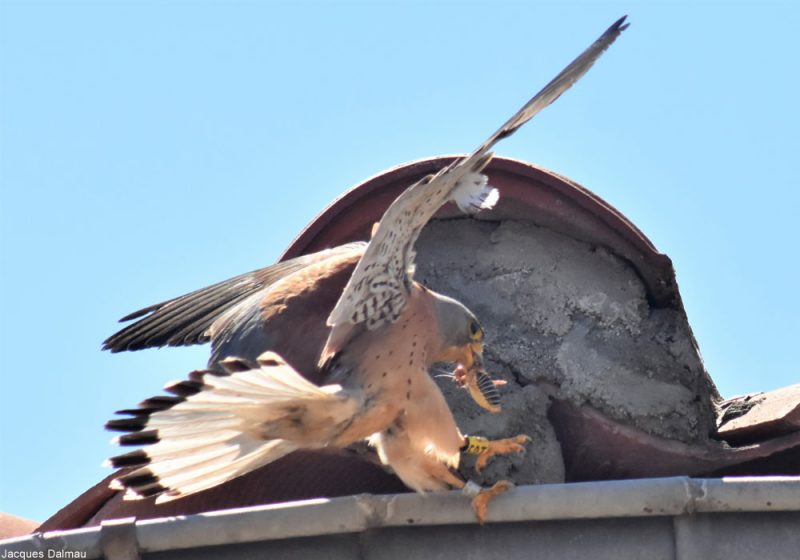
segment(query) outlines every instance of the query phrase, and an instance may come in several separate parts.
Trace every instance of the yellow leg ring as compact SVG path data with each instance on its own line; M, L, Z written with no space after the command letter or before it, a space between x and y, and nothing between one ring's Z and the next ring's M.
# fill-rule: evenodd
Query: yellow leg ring
M466 436L466 440L465 445L462 449L465 453L478 455L483 453L489 449L489 440L485 438L477 436Z

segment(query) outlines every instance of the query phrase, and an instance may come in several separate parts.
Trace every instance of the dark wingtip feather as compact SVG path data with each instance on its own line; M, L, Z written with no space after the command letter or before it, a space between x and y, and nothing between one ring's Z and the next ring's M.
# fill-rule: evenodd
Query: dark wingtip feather
M147 416L137 416L132 418L126 418L109 420L105 425L105 429L110 431L129 432L137 432L143 429L147 422ZM118 413L122 412L126 411L118 411Z
M121 323L135 321L103 341L103 349L113 352L132 351L155 347L201 344L209 340L208 329L215 320L253 294L272 285L276 282L316 262L348 253L354 250L354 244L349 244L341 247L295 258L237 276L189 293L133 312L120 319Z
M185 380L175 381L167 384L164 388L165 391L172 394L185 399L190 396L197 394L202 390L203 385L202 381L193 380Z
M118 489L126 489L131 491L139 496L144 498L156 496L170 490L163 486L157 476L147 469L141 469L125 475L116 478L112 484Z
M237 357L227 357L220 364L227 374L233 374L254 369L254 365L248 361Z
M139 404L139 408L146 412L151 413L169 409L178 404L186 400L184 397L174 396L157 396L146 399Z
M147 487L141 487L131 488L135 493L142 497L147 498L156 496L168 491L169 489L159 484L155 484L155 485Z
M145 487L159 484L159 478L148 470L141 472L138 470L132 473L118 477L116 480L125 487L130 488L136 491L136 487Z
M141 431L125 434L121 436L117 439L118 444L121 446L149 445L157 443L160 441L157 430L148 430L146 431Z
M158 310L163 307L167 302L162 302L141 309L133 312L119 319L118 322L122 323L130 321L138 318Z
M105 428L110 431L123 432L130 432L131 434L119 437L120 445L145 445L158 442L158 438L152 439L156 431L143 432L151 415L157 412L166 410L184 401L190 396L202 390L202 383L188 380L174 382L166 387L167 392L172 392L175 396L165 395L155 396L140 402L138 408L117 410L116 414L128 416L127 418L119 418L110 420L105 424Z
M149 416L152 412L152 411L139 408L134 409L122 409L115 411L115 414L123 415L138 416Z
M137 450L119 456L111 457L108 461L111 467L116 468L144 466L150 463L151 459L144 450Z
M204 369L202 370L196 370L191 372L188 376L190 381L197 382L203 385L203 378L207 375L222 377L230 375L227 371L214 369Z
M616 39L624 30L628 28L630 24L626 22L628 16L624 15L613 23L603 34L598 40L597 43L607 43L603 49L603 50L616 40Z

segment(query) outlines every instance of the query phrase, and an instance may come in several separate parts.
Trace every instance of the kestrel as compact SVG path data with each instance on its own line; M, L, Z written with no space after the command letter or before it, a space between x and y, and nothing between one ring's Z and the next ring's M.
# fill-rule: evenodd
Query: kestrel
M126 490L126 498L157 496L157 502L175 499L204 490L250 471L300 448L342 447L368 439L383 463L390 466L406 486L421 492L460 488L471 494L478 521L484 521L488 499L511 486L506 480L481 491L455 472L462 452L479 454L478 469L494 454L522 451L528 438L523 435L496 441L462 435L443 396L427 372L437 362L456 362L455 377L468 385L475 399L488 408L497 408L482 362L484 333L477 318L463 304L413 281L415 245L421 230L443 204L452 201L467 215L494 206L499 195L482 172L493 156L490 150L497 141L510 135L582 77L627 26L621 18L472 153L409 187L386 210L367 244L351 244L293 259L130 314L125 320L147 316L105 341L111 351L212 341L211 367L165 387L170 396L153 397L106 424L108 429L125 432L116 443L144 447L109 460L113 467L137 467L114 480L113 487Z

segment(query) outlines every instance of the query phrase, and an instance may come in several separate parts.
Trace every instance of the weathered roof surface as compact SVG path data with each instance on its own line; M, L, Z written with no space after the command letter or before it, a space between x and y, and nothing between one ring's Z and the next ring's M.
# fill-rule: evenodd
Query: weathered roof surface
M0 512L0 540L27 534L29 533L39 526L39 523L12 515L6 513Z
M454 295L478 312L486 327L488 362L509 381L501 416L482 414L451 384L441 384L464 432L500 437L519 430L534 435L533 446L524 458L501 459L487 469L485 481L511 476L520 483L578 481L684 475L739 474L800 474L800 432L797 428L798 388L722 403L721 430L716 435L718 395L702 364L682 306L672 265L632 223L599 197L561 176L522 162L497 157L487 169L491 183L502 192L498 206L479 220L439 220L428 226L419 240L418 275L432 288ZM206 492L156 507L151 500L125 502L102 481L43 524L43 531L92 525L110 518L133 515L143 519L322 496L402 492L400 480L368 460L348 453L299 452ZM402 189L451 161L452 156L414 162L377 175L345 193L305 228L285 253L286 258L344 242L367 238L373 224ZM439 218L456 216L445 207Z
M38 528L39 532L59 529L69 529L98 524L105 519L134 516L141 520L198 513L207 511L324 497L336 497L362 493L387 494L407 491L401 481L378 465L348 451L331 450L327 451L301 451L293 453L257 470L200 493L175 501L155 505L154 500L124 501L121 493L110 489L109 484L115 475L110 475L59 511Z
M797 432L800 428L800 383L770 392L753 394L730 399L721 404L720 426L718 432L720 437L729 442L741 445L751 443L764 438Z
M565 460L566 480L591 480L637 478L646 473L650 476L670 476L679 473L694 476L717 474L755 475L760 474L800 474L800 431L771 433L765 429L760 440L753 440L749 444L733 447L723 440L710 439L702 444L691 444L659 437L610 418L589 407L578 407L566 401L554 400L548 412L562 446Z
M651 297L659 306L682 307L671 261L666 255L659 253L649 239L627 218L597 195L567 178L538 166L517 160L496 156L486 169L491 184L499 187L502 194L494 210L480 213L479 219L488 220L526 220L590 243L603 245L629 260L644 279ZM407 163L378 174L347 191L333 202L300 233L282 257L289 258L345 242L368 239L372 227L392 201L407 187L428 174L435 173L459 156L441 156ZM444 208L438 217L458 216L456 210Z
M361 559L418 558L545 559L578 558L608 559L637 558L680 560L750 560L754 558L795 558L800 546L800 478L712 479L664 478L628 481L522 486L500 496L491 505L487 524L478 528L466 497L459 492L373 496L364 495L283 504L148 521L116 520L91 529L40 534L0 543L0 555L16 557L47 557L59 550L86 559L130 560L138 558L292 558Z

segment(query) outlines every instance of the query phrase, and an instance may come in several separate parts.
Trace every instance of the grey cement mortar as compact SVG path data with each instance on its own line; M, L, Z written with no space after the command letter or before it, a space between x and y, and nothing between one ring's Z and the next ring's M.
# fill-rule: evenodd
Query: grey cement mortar
M559 444L546 415L549 396L543 387L555 387L558 398L594 407L610 417L659 436L689 443L706 442L715 427L714 389L693 340L685 314L672 309L651 308L641 279L627 262L606 250L525 221L490 222L459 219L431 222L423 231L417 244L417 280L435 290L461 300L478 316L486 333L487 370L509 383L501 388L503 413L496 415L477 409L467 394L445 378L439 379L463 432L495 438L524 432L534 438L525 457L497 458L485 472L485 483L507 476L520 483L561 482L565 474Z

